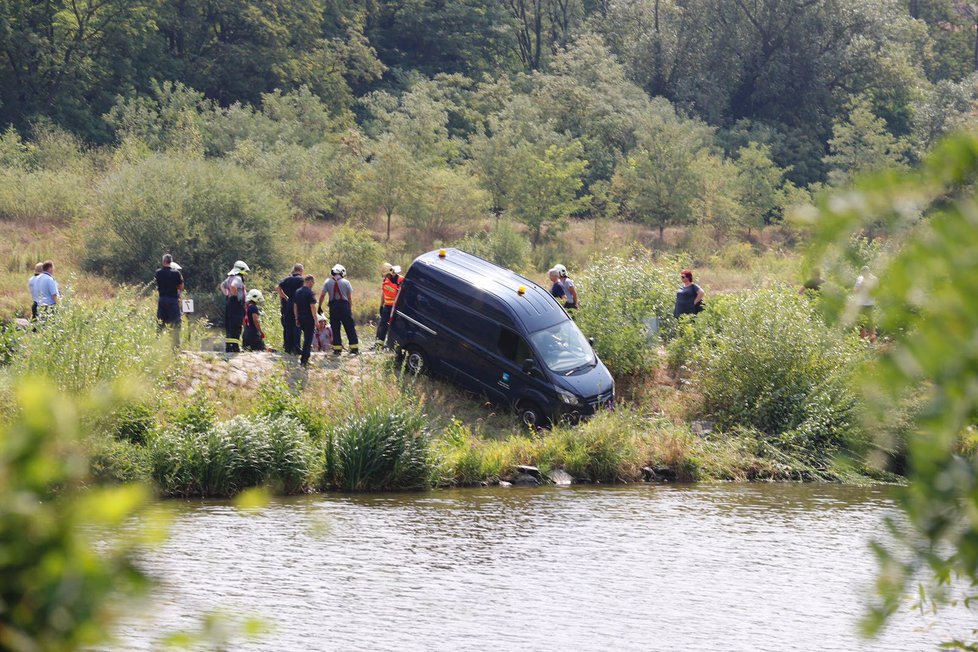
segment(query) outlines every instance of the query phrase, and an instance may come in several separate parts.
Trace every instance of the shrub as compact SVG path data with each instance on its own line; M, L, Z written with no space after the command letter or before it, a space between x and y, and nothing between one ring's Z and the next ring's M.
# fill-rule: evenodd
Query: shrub
M14 359L20 343L21 336L14 325L5 322L0 324L0 367L9 366Z
M239 416L205 433L170 430L155 438L151 447L152 475L165 496L231 496L247 488L268 484L285 494L297 493L305 489L317 470L316 457L307 434L298 422L288 417L245 417Z
M351 226L343 226L335 232L324 250L325 261L330 268L335 264L342 264L347 270L348 276L358 278L373 278L379 276L383 253L382 245L373 239L367 230L355 228Z
M629 258L606 256L598 258L575 279L579 294L581 306L575 313L575 319L584 334L594 339L594 349L615 376L648 372L656 363L655 349L659 339L674 332L676 322L672 315L682 262L666 256L655 262L647 251L641 250ZM646 324L652 318L658 318L659 338L652 335Z
M116 410L111 416L112 423L112 437L118 441L134 444L146 444L157 424L155 408L145 403L137 402L131 402Z
M189 400L173 411L170 417L170 425L173 430L188 434L204 434L215 428L217 424L217 417L215 408L203 392L197 392L191 396Z
M851 333L843 334L829 329L821 322L808 301L788 288L743 293L729 298L720 310L701 313L694 322L684 327L676 345L682 353L673 353L673 362L689 364L693 388L702 394L701 414L715 419L720 428L744 426L756 429L782 448L809 452L809 459L828 465L833 454L859 435L854 375L863 358L863 348Z
M325 431L325 424L323 418L310 406L301 400L301 394L297 392L293 393L284 379L279 376L273 376L262 383L257 392L253 402L253 414L273 417L285 416L296 420L309 434L313 441L318 441L323 438Z
M119 484L146 481L150 479L150 459L149 450L144 446L134 445L125 441L103 437L98 437L90 443L89 471L92 478L95 482L102 484Z
M358 416L354 416L328 432L326 449L327 465L325 484L351 491L422 489L428 486L430 475L428 464L428 436L425 416L417 406L396 405L389 407L376 407Z
M0 219L37 224L51 222L65 223L87 214L92 198L89 178L71 171L0 169Z
M41 322L36 333L24 338L22 353L16 357L11 365L12 372L20 376L45 376L57 384L60 389L76 393L126 377L154 378L161 376L165 365L174 358L167 339L159 338L156 331L155 316L151 302L138 299L130 292L122 292L118 297L98 304L76 302L69 297Z
M483 258L501 266L518 271L524 271L528 264L530 256L530 242L511 222L503 220L498 222L490 231L466 235L455 246L463 250Z
M129 282L139 278L149 281L162 253L170 251L183 267L187 288L209 291L216 286L236 259L243 259L253 268L278 268L281 263L279 245L288 210L284 202L250 173L227 162L154 157L134 164L125 165L107 178L98 191L99 215L88 237L85 262L87 267Z
M626 465L634 466L636 454L632 441L633 434L641 425L636 414L625 408L614 411L604 411L575 428L565 427L557 428L544 439L540 456L540 465L552 468L561 467L576 478L594 482L611 483L635 476L634 472L624 471Z

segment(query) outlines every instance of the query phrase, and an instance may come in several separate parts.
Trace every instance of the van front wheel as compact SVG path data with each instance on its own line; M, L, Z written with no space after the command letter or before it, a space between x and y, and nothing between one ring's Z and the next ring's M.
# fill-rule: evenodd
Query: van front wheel
M420 375L426 372L428 368L428 359L424 352L418 347L411 346L406 348L404 354L404 364L405 368L409 374L416 376Z
M534 429L541 428L546 425L546 418L539 406L531 401L520 401L517 406L517 415L521 423L529 428Z

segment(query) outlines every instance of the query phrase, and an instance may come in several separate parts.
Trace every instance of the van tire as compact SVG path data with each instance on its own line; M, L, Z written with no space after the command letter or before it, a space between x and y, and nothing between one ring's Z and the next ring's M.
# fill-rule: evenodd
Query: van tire
M522 400L517 404L516 413L519 420L522 424L530 428L535 429L544 428L547 424L547 419L542 410L534 401Z
M409 375L418 376L427 373L428 369L428 360L427 356L421 348L416 346L409 346L404 348L403 353L404 368Z

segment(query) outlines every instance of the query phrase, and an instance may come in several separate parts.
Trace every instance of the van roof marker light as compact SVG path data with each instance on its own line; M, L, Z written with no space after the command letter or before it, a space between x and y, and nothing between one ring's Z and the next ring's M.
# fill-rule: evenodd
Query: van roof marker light
M526 294L526 290L525 286L519 286L517 290L518 295L522 296Z
M446 250L444 249L440 249L438 253L438 256L441 258L445 258L447 254Z

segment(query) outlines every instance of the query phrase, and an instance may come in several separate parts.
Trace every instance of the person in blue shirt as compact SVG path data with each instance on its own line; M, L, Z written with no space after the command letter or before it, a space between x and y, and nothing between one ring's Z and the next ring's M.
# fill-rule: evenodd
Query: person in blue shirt
M34 288L36 292L36 298L38 306L39 316L52 310L58 303L61 297L58 285L53 276L55 268L53 261L49 260L42 263L42 273L34 283Z

